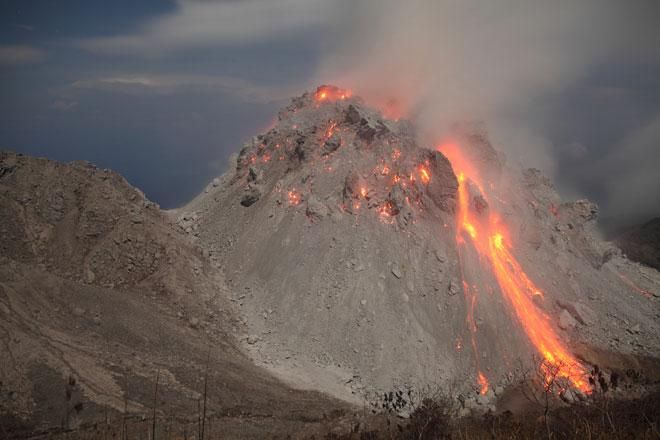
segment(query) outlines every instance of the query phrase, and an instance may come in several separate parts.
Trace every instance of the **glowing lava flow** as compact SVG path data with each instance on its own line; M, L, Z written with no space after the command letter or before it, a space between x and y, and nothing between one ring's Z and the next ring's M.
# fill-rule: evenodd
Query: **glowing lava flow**
M620 279L631 288L637 292L641 294L647 298L651 298L653 295L650 291L640 288L627 277L621 273L617 272L616 272Z
M464 250L465 241L462 233L465 232L474 240L477 235L476 229L469 219L469 214L468 209L458 209L458 222L459 226L456 232L456 239L458 247L459 259L461 274L462 288L467 306L467 312L466 321L470 332L471 346L476 365L477 373L477 378L480 389L480 394L485 394L489 388L489 383L484 373L480 370L479 361L479 356L476 338L477 328L474 316L474 311L476 304L476 286L471 286L466 279L464 268L466 264L465 249ZM459 186L458 191L459 207L468 207L469 203L469 196L465 182L465 175L461 172L458 176Z
M497 213L490 205L488 213L480 214L471 209L471 198L470 185L480 192L479 196L487 203L487 197L479 176L472 164L466 159L456 145L451 144L438 148L449 160L458 178L457 242L462 266L465 262L462 254L468 237L483 261L488 261L502 292L512 306L518 319L528 338L543 358L547 366L552 366L557 376L567 379L573 386L583 392L590 393L590 387L586 378L587 372L584 366L564 347L546 315L535 306L533 296L543 296L542 291L530 280L509 248L508 233L507 229L501 222ZM475 337L474 308L476 297L474 286L470 287L466 281L461 266L464 292L468 306L468 325L472 334L472 343L477 361L477 379L483 393L488 389L487 379L479 369Z
M314 97L317 102L321 102L325 101L332 102L339 100L344 100L349 98L352 96L352 92L349 90L339 88L335 86L327 85L322 86L318 87L314 95Z

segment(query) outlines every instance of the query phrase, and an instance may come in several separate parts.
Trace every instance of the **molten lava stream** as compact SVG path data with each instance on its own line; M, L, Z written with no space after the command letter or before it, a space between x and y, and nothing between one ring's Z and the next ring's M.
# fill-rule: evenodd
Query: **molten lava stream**
M627 277L621 273L619 272L615 272L622 281L628 286L637 292L641 294L647 298L650 298L654 295L649 291L641 288L634 283Z
M565 378L576 388L583 392L590 392L590 387L586 378L587 371L570 353L563 345L551 325L546 315L535 306L532 297L537 296L543 297L543 293L529 278L518 261L507 246L505 239L507 228L501 224L499 215L490 204L488 214L481 215L471 210L470 184L478 190L488 205L488 198L476 169L472 166L455 144L442 146L439 150L449 159L458 178L457 241L460 257L468 237L476 250L490 266L490 270L495 276L501 291L513 308L516 316L529 340L544 359L548 366L552 366L556 376ZM463 286L468 304L468 324L472 333L473 347L476 355L474 316L475 292L463 278ZM488 389L487 380L479 368L477 360L477 379L483 391ZM465 265L465 259L461 257L460 265ZM465 268L461 266L461 273L464 278Z
M476 229L470 224L466 210L459 209L458 213L459 219L456 234L456 240L459 257L459 263L461 274L461 283L467 309L466 318L467 327L470 332L470 336L471 346L474 357L478 382L480 390L480 394L485 394L489 388L489 383L485 375L480 368L479 353L477 343L477 328L474 316L477 298L477 291L476 286L471 286L468 281L465 270L467 263L467 250L466 234L473 238L476 236ZM468 202L468 197L467 190L464 184L464 176L462 173L459 177L459 185L458 194L460 206L467 206Z

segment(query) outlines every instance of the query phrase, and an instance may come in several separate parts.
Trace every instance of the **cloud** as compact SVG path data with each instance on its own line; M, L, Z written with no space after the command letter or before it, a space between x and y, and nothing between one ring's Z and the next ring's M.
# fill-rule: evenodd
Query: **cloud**
M273 86L259 85L240 78L205 75L177 74L133 74L117 74L108 76L77 81L71 84L71 89L89 89L110 91L130 94L141 93L170 94L186 91L196 90L208 92L229 94L246 103L267 103L284 100L298 92L290 88Z
M64 99L57 99L51 103L50 108L54 110L63 111L68 111L72 110L78 106L78 102L76 101Z
M282 37L290 33L317 28L327 23L332 13L331 1L323 0L236 0L232 1L190 0L179 0L176 12L150 21L132 34L83 40L79 42L80 46L90 51L108 53L160 54L184 49L215 45L245 43Z
M42 61L46 55L44 51L27 45L0 45L0 65L10 66L32 64Z

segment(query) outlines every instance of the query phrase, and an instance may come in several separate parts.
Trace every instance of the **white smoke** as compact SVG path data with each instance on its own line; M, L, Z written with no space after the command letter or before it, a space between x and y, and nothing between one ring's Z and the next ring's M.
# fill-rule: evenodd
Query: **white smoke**
M485 121L496 145L514 159L528 166L536 166L553 176L555 169L555 145L542 129L545 121L532 120L529 115L543 105L546 98L562 93L604 62L659 62L657 21L659 8L651 1L626 2L589 0L569 1L503 0L499 1L411 0L364 0L342 6L344 20L337 31L342 37L326 46L317 81L329 81L351 88L371 102L383 107L394 102L409 117L414 117L424 130L432 136L441 135L446 126L457 120L480 119Z

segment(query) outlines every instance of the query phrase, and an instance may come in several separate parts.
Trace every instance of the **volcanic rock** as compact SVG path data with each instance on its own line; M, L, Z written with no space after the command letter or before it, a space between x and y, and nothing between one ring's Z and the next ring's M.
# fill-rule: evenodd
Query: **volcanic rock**
M458 189L458 183L451 166L446 157L436 151L421 150L419 159L421 163L429 164L430 178L426 190L429 196L436 206L446 212L454 212L456 194Z
M329 154L333 152L338 149L341 145L341 137L336 133L335 133L327 139L325 142L324 147L324 154Z
M257 184L262 182L263 180L263 174L262 170L258 169L251 165L248 169L248 176L247 181L249 182L253 182Z
M313 195L307 198L307 204L306 213L308 217L318 220L322 219L328 215L329 211L325 204L320 201L316 196Z
M583 325L590 325L594 324L596 320L596 316L595 312L585 305L581 303L577 302L565 301L561 300L557 300L557 304L566 312L578 322Z
M261 195L261 191L256 187L250 187L241 198L240 203L243 207L248 207L252 205L260 199Z
M577 321L573 317L566 309L562 309L559 315L558 325L561 329L565 330L569 330L573 328L577 325Z

